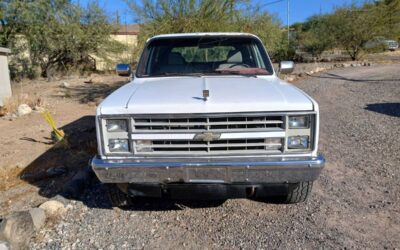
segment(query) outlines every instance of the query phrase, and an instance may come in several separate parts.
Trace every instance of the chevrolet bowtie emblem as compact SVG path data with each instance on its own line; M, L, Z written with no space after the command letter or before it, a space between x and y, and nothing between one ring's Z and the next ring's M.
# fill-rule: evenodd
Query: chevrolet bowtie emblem
M208 142L212 141L217 140L221 137L221 134L217 133L207 132L203 132L205 133L200 133L195 135L194 139L197 140Z
M204 100L208 100L207 99L209 96L209 90L208 89L204 89L203 92L203 96Z

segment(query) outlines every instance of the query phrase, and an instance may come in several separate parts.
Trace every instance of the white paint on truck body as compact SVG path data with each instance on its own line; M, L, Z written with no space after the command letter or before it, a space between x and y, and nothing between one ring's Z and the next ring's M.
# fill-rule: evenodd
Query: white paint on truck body
M299 111L310 111L314 109L313 102L309 96L300 91L295 87L287 83L282 81L274 75L270 76L248 77L250 76L231 76L204 76L200 77L194 76L167 77L147 78L137 78L113 93L103 101L98 110L98 115L135 114L160 114L213 113L254 112ZM203 99L202 92L204 88L204 81L206 81L210 96L206 101Z

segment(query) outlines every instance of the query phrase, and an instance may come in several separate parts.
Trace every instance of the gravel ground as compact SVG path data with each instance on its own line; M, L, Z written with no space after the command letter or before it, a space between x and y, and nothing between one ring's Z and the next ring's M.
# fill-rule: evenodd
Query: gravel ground
M61 221L53 226L42 230L30 244L31 249L88 248L127 249L178 248L261 248L347 248L394 249L400 247L400 184L399 180L400 146L400 76L399 65L379 66L341 69L304 79L295 84L315 98L320 103L321 121L320 151L327 157L327 164L320 178L315 183L311 198L305 204L287 205L261 202L243 199L229 200L222 203L208 202L177 203L173 201L143 199L141 203L129 210L112 209L104 193L104 187L96 182L85 192L81 201L68 201L70 209Z

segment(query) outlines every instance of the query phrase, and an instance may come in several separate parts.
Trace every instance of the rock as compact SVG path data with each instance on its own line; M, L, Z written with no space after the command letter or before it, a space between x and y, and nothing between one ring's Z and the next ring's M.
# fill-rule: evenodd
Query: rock
M44 108L39 106L36 106L32 109L35 111L39 112L43 112L46 110Z
M62 85L62 87L67 88L71 87L70 86L70 84L66 82L63 82Z
M52 200L58 201L61 202L65 207L68 203L69 204L70 201L61 195L59 194L57 195L53 197L52 196Z
M97 105L96 102L91 101L87 103L89 105L87 106L95 107Z
M9 246L8 242L4 241L0 241L0 250L9 250Z
M19 105L17 112L18 114L18 116L23 116L31 113L32 111L31 107L26 104L23 104Z
M102 76L94 74L95 75L91 75L90 80L86 81L85 83L91 84L102 83L103 83L103 81Z
M39 208L43 209L45 212L46 216L51 217L57 217L63 214L66 210L64 206L64 204L59 201L53 200L49 200L40 205Z
M348 63L344 63L342 64L344 68L346 68L351 66L352 65Z
M9 242L10 249L24 249L30 239L34 235L35 227L31 216L28 211L24 211L15 213L8 217L3 220L0 225L0 240L4 240Z
M29 212L32 218L34 226L35 226L36 230L39 230L45 223L46 219L46 215L43 209L39 208L33 208L29 210Z
M286 79L286 81L292 82L296 80L296 77L294 76L287 76Z

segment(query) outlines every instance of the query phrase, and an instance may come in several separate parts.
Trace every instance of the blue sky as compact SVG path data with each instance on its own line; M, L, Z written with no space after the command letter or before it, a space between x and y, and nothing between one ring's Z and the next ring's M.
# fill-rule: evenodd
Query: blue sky
M301 22L305 20L309 17L316 14L323 13L328 13L332 11L336 6L340 6L344 4L357 3L361 3L365 0L290 0L290 23ZM134 23L134 20L127 7L124 0L96 0L102 7L106 9L109 14L114 15L117 11L121 17L121 22L124 23L126 18L126 23ZM264 5L263 9L276 14L281 19L282 23L286 24L287 8L287 0L252 0L252 2ZM74 0L78 2L83 5L94 0Z

